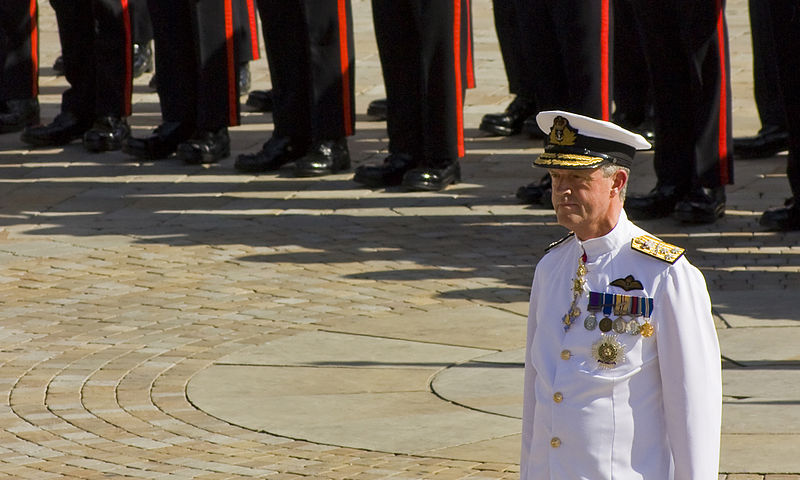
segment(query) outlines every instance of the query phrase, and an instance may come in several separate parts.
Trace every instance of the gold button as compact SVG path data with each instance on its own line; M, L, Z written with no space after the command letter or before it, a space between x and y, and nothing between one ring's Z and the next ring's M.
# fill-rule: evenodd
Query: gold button
M561 440L557 437L553 437L550 442L551 447L554 448L559 448L561 444Z
M561 392L556 392L553 396L553 398L554 402L559 403L561 403L563 399L563 396Z
M569 360L571 357L571 352L568 350L562 350L561 354L560 355L562 360Z

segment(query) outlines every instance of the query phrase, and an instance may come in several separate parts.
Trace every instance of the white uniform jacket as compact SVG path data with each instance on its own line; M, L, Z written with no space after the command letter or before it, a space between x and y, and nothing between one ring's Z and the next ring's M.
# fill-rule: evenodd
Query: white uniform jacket
M614 479L619 480L712 480L718 477L722 393L720 352L705 281L701 273L682 256L673 264L630 248L632 239L647 233L629 221L623 210L616 228L603 237L582 241L573 236L551 249L536 266L530 301L525 369L521 470L522 480ZM590 291L654 298L650 322L655 331L650 337L610 331L624 347L625 358L610 368L602 368L591 348L602 336L599 328L589 331L584 326ZM566 332L562 319L573 301L572 287L580 257L586 252L586 285L577 305L582 312ZM610 283L630 276L642 286L627 291Z

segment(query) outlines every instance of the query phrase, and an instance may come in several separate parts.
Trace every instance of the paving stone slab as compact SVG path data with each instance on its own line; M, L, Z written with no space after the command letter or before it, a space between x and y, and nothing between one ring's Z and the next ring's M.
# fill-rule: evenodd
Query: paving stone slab
M416 314L390 315L366 319L340 319L330 323L331 328L344 332L379 335L385 337L437 343L445 345L455 345L500 350L515 348L524 345L527 319L515 313L500 309L482 306L444 309Z
M768 400L788 402L795 401L800 405L800 364L794 365L768 365L757 365L746 367L727 367L723 369L723 395L746 401L757 401ZM800 422L797 427L800 434Z
M718 335L720 342L723 356L746 367L784 366L800 368L800 327L776 327L766 328L733 328L718 330Z
M292 376L303 372L290 372L277 378L262 376L260 382L254 385L252 367L231 367L216 366L193 378L188 387L188 398L200 409L218 418L249 429L326 444L382 451L415 454L511 435L520 432L519 420L472 411L446 402L427 391L425 381L407 391L387 391L375 393L347 393L347 384L337 381L340 368L324 369L336 387L329 390L307 391L301 385L299 394L291 394L295 381ZM355 380L349 387L360 392L374 388L366 382L377 379L390 390L400 388L388 384L380 372L365 373L362 367L358 373L366 384ZM484 457L469 460L489 461Z
M800 435L755 434L751 435L723 434L720 467L720 471L728 473L791 473L800 472L800 457L797 452L800 451Z
M386 368L411 367L427 368L435 370L493 352L483 349L462 347L400 340L362 335L354 335L322 331L303 333L240 350L219 359L218 364L280 365L287 366L322 366Z
M524 365L482 362L473 361L456 365L446 369L436 374L431 383L431 387L436 394L445 399L475 410L521 419L522 415L522 408L524 373Z
M731 327L800 327L800 313L797 309L795 296L783 290L760 290L756 293L749 291L710 291L714 311L724 319ZM743 302L742 299L750 299L750 302Z

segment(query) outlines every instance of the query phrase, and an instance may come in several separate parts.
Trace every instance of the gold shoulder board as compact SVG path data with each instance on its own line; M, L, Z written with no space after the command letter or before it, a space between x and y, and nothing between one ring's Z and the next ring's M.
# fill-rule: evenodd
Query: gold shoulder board
M545 252L547 252L553 248L561 244L573 236L574 236L574 232L569 232L566 236L550 244L545 250Z
M654 237L646 235L633 238L631 242L631 248L635 250L669 263L673 264L684 254L685 249L676 246L662 241Z

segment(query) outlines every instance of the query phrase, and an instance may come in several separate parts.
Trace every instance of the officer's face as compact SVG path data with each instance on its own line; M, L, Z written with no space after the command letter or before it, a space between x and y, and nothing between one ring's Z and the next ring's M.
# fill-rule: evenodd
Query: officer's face
M619 191L627 180L627 174L623 171L618 171L607 177L601 168L576 170L570 169L549 169L552 180L552 200L559 224L573 231L582 240L603 236L612 230L617 223L622 206Z

